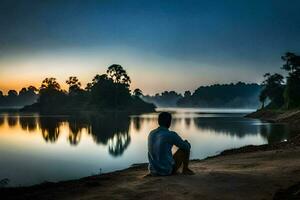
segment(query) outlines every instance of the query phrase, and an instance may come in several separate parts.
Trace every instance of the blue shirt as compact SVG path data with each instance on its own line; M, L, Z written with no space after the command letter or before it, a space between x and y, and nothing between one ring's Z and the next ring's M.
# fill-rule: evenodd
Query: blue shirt
M151 174L156 175L170 175L172 172L174 163L175 163L173 158L172 151L171 152L173 144L174 145L181 149L188 150L191 148L190 144L187 142L182 140L182 139L176 132L170 131L166 128L164 127L158 127L158 128L150 132L150 133L148 137L148 153L149 165L148 167Z

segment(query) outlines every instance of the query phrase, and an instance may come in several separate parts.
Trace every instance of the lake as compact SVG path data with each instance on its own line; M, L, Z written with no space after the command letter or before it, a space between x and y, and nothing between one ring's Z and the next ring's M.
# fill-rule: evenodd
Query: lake
M149 132L157 126L158 113L124 116L115 114L103 116L46 116L35 114L24 114L0 113L0 180L6 178L10 180L8 186L30 185L47 181L59 181L80 178L86 176L113 171L126 168L135 163L147 162L147 137ZM192 146L191 159L200 159L217 154L226 149L235 148L251 144L257 145L287 140L290 135L288 127L283 124L274 124L242 117L253 110L233 109L199 109L165 108L157 111L166 110L172 112L173 116L171 129L175 131L185 139L189 140Z

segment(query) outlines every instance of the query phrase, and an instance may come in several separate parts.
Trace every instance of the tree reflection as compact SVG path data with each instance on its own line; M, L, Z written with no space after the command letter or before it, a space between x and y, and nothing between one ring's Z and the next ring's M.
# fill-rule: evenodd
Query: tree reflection
M245 137L247 135L254 135L258 134L258 127L254 125L251 125L251 123L249 119L237 118L237 119L230 117L224 117L214 118L206 117L208 118L203 117L201 118L194 118L194 123L199 129L212 131L217 133L229 135L233 137L234 136L241 138Z
M19 122L21 126L22 129L26 131L32 132L36 130L37 128L37 124L38 124L36 119L38 118L34 117L31 117L31 116L29 117L19 117Z
M107 144L108 144L109 152L112 156L118 156L122 155L125 150L128 146L131 140L131 138L129 134L129 128L130 120L128 116L118 115L114 114L112 115L108 115L104 117L102 116L96 116L92 117L91 122L91 133L93 138L96 143Z
M129 145L131 140L130 136L127 131L127 133L117 133L113 138L109 139L108 144L108 149L110 154L116 157L122 155L124 151L128 146Z
M59 127L63 120L61 118L57 117L40 117L39 120L39 124L41 128L41 132L43 137L46 142L50 142L52 143L56 142L59 136L60 131Z
M260 126L260 133L268 142L269 143L275 143L283 141L289 138L290 137L288 133L289 132L287 127L283 125L279 124L271 124L273 125L268 124L264 124Z
M46 142L54 142L58 139L60 132L60 127L64 122L68 122L69 133L68 137L68 141L71 145L75 145L79 144L82 135L83 129L86 129L88 134L90 134L95 142L95 143L107 145L109 153L113 156L119 156L123 154L125 150L130 144L131 138L129 134L129 130L130 118L126 116L114 114L105 116L101 115L92 115L77 117L72 116L68 118L58 117L41 117L38 121L43 137Z
M10 114L7 118L7 120L9 127L13 127L17 125L17 123L18 119L16 115L10 116Z
M208 130L216 133L229 135L233 137L236 136L242 138L248 135L255 135L259 134L266 140L270 143L274 143L283 141L291 137L290 132L287 126L282 124L268 124L270 123L262 124L253 124L256 123L260 123L260 121L252 121L248 119L244 118L238 118L238 119L227 117L221 117L219 118L194 118L195 125L200 129L204 130Z
M89 133L90 127L88 122L89 121L81 118L77 118L71 117L68 121L69 129L69 133L68 140L70 144L75 146L80 143L82 132L83 129L87 129Z
M191 124L191 118L185 118L184 122L185 122L186 127L189 128Z
M138 116L135 116L131 118L133 123L133 125L136 130L136 131L140 131L141 127L141 124L142 118Z
M4 124L5 120L4 116L1 116L0 114L0 126L2 126Z

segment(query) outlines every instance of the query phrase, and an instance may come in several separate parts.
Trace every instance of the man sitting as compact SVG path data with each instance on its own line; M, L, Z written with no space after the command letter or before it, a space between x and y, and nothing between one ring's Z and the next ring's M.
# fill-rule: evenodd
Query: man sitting
M159 113L158 122L159 126L156 130L151 131L148 137L148 148L149 170L151 175L169 175L176 174L181 165L183 164L182 174L194 175L193 171L188 168L190 152L191 145L187 140L183 141L181 137L175 132L169 130L171 123L172 117L170 113L166 112ZM179 148L173 156L172 151L173 144Z

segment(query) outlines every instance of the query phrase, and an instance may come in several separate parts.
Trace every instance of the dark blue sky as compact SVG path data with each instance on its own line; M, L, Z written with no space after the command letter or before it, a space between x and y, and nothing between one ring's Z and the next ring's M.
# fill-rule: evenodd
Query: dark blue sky
M134 86L139 87L150 93L167 89L173 89L181 91L188 89L192 90L201 84L221 83L241 80L249 82L257 82L261 81L263 73L279 71L282 64L280 57L286 51L300 52L300 1L294 0L285 1L275 0L246 0L176 1L144 1L140 0L132 1L103 0L93 1L72 1L56 0L33 1L9 0L0 2L0 88L17 87L21 82L17 84L10 83L14 78L7 79L7 75L18 69L20 73L14 77L21 81L20 77L29 76L35 84L46 76L57 76L63 80L69 76L75 74L85 83L89 81L96 72L102 73L109 64L117 62L123 65L132 77ZM29 75L28 70L35 72ZM27 77L26 84L30 84Z

